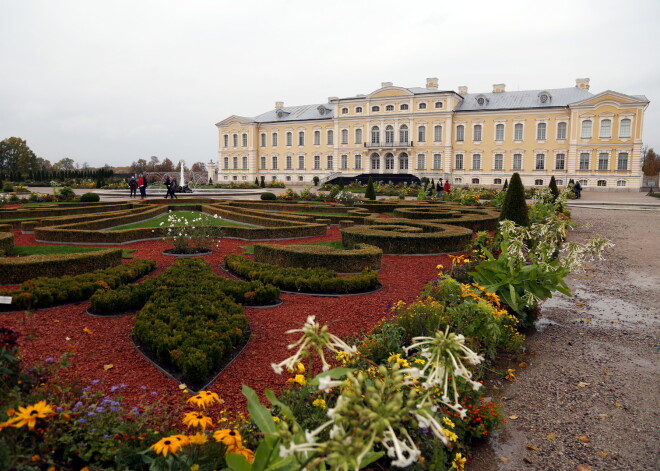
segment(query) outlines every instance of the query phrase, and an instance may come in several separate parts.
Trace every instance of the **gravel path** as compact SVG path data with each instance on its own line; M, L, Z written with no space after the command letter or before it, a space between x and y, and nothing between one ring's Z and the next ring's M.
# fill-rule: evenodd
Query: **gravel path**
M528 336L525 354L507 367L516 368L517 381L503 383L496 380L491 385L492 394L502 405L508 423L483 446L476 449L468 471L521 470L660 470L659 382L660 270L660 212L573 208L573 218L580 225L571 235L572 240L583 240L594 234L604 235L617 245L606 254L606 260L593 263L583 272L571 275L569 284L574 294L571 298L559 295L544 302L538 331Z

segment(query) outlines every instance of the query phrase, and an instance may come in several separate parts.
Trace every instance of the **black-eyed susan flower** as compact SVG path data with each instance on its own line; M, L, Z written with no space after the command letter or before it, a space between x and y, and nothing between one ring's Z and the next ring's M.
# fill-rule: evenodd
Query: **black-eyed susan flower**
M218 395L219 394L209 391L201 391L196 395L191 397L186 401L192 404L197 407L207 409L205 408L216 403L221 404L224 402Z
M32 430L35 427L37 419L46 417L54 413L52 406L48 404L44 400L36 403L36 404L25 407L20 406L13 418L4 423L5 426L12 426L18 428L25 426Z
M193 445L203 445L208 442L208 438L206 434L198 432L195 435L191 435L187 438L189 439L189 443Z
M254 454L250 449L242 447L232 447L227 450L227 454L232 453L238 454L246 458L246 460L250 463L252 463L254 459Z
M173 436L165 437L160 440L156 443L150 446L157 454L160 454L166 457L168 453L175 454L183 447L182 442Z
M213 436L216 441L220 442L229 447L242 448L242 438L238 430L232 429L223 429L217 431L213 433Z
M190 428L193 427L201 427L204 431L208 427L213 427L213 422L211 417L207 416L201 412L189 412L184 415L183 424Z
M290 378L285 382L290 383L296 383L302 386L306 386L306 380L305 376L301 374L298 374L293 377L294 378Z
M467 459L463 457L461 453L459 452L458 454L457 452L452 463L452 469L455 469L459 471L463 471L464 470Z

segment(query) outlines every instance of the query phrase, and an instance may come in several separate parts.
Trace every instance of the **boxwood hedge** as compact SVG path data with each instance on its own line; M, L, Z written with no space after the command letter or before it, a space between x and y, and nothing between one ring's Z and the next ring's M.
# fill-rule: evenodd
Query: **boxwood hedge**
M286 267L296 267L305 268L322 267L342 273L359 272L368 269L377 270L381 267L382 255L382 250L377 247L365 244L357 244L353 249L338 249L329 246L305 244L282 245L262 243L254 245L254 261L264 263Z

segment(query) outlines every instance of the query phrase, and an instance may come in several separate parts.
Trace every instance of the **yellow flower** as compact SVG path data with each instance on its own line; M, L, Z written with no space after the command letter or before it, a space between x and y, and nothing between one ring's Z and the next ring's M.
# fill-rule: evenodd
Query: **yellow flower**
M457 470L460 471L464 471L465 468L466 458L464 458L460 452L456 453L455 457L452 463L452 468Z
M458 440L458 436L453 432L449 430L445 429L443 429L443 433L446 435L451 442L455 442Z
M217 395L219 394L209 391L200 391L197 395L190 397L186 402L194 405L197 407L206 409L206 407L215 403L222 404L224 401Z
M194 435L189 436L189 443L195 445L203 445L208 442L208 438L206 434L198 432Z
M301 386L305 386L306 385L306 381L305 376L301 374L297 374L294 378L290 378L285 382L290 383L297 383L301 385Z
M92 333L92 331L86 327L84 329L83 327L83 332L84 332L91 335Z
M232 453L238 454L241 455L246 458L246 460L250 463L252 463L254 459L254 453L250 450L248 448L240 447L231 447L227 450L227 454Z
M35 427L37 419L41 418L45 418L49 415L54 413L52 406L47 404L45 400L44 400L36 403L36 404L25 407L19 407L18 411L15 415L15 417L9 420L2 425L7 426L12 426L18 428L25 426L32 430Z
M233 429L224 429L212 433L215 440L222 443L228 447L235 447L239 448L242 447L242 439L240 434L237 430Z
M401 354L391 354L388 358L388 362L391 363L396 363L402 368L408 368L410 367L410 363L405 359L401 359Z
M342 350L340 350L335 356L336 359L342 363L342 367L343 365L344 367L351 358L351 354Z
M162 454L165 458L168 453L175 454L182 448L181 442L173 437L164 437L156 443L150 446L151 449L154 449L157 454Z
M449 427L451 428L455 428L455 424L447 417L444 417L443 419L443 423Z
M200 467L199 464L195 464L190 467L190 471L199 471Z
M272 416L273 421L276 423L280 422L281 420L280 418L276 416Z
M188 445L190 441L188 436L180 434L176 434L178 435L173 435L169 437L171 438L180 444L180 448L181 447Z
M305 366L300 362L296 362L294 365L293 369L291 369L287 368L289 372L294 373L301 374L305 372Z
M318 407L325 409L326 407L326 402L325 400L321 398L317 398L317 399L313 401L312 405Z
M190 428L191 427L201 427L203 431L208 427L212 427L213 423L211 418L207 416L200 412L190 412L185 414L183 421L183 424Z
M427 362L424 359L420 358L416 358L414 361L414 363L423 365Z

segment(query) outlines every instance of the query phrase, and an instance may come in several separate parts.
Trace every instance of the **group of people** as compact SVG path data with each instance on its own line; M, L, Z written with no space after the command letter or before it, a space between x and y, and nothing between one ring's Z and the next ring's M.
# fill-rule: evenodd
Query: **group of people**
M450 186L449 180L445 181L444 186L442 183L442 179L438 179L440 180L436 183L436 197L440 198L441 197L443 196L443 193L449 193L451 185Z
M146 189L148 185L147 178L146 174L140 174L137 179L134 176L130 178L128 185L130 190L130 198L137 197L137 193L138 187L140 191L141 199L146 199Z
M129 180L128 184L131 198L137 197L137 191L139 188L141 199L146 199L146 189L148 185L146 174L139 174L137 180L134 175ZM177 184L176 179L171 179L167 175L165 182L167 190L165 198L169 197L178 199L175 193L178 187Z

